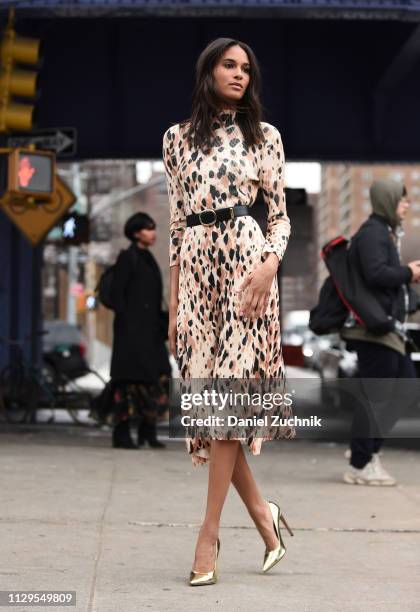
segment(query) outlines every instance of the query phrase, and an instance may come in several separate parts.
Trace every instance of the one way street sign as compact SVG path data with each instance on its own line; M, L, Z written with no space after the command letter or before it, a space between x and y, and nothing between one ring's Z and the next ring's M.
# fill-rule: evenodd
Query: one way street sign
M30 143L41 149L55 150L57 157L74 156L76 152L76 148L77 132L75 128L53 128L36 130L31 132L10 136L7 140L7 146L12 148L27 147Z

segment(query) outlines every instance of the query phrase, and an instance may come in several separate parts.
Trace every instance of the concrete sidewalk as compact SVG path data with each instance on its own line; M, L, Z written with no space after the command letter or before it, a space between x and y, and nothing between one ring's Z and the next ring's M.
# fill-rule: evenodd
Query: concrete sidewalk
M108 434L83 431L73 435L50 434L47 428L30 433L0 433L1 529L1 590L77 590L77 606L44 609L110 612L181 610L264 611L282 610L295 612L419 610L420 590L420 452L385 448L384 464L401 484L393 488L370 488L341 484L341 474L346 465L343 445L296 440L264 443L261 457L248 456L264 496L279 502L295 535L292 539L284 529L287 555L268 575L259 574L265 547L235 490L231 488L222 517L219 583L209 587L191 588L187 581L192 564L197 533L204 510L207 487L207 466L193 468L182 441L169 441L165 450L142 449L134 451L112 450Z

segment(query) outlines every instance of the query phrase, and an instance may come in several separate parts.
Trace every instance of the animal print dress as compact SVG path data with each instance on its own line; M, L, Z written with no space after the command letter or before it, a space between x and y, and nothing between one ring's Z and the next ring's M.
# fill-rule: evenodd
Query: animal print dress
M284 184L284 153L280 133L272 124L261 122L265 142L248 147L237 123L235 110L223 109L213 120L214 146L209 154L189 147L185 135L186 127L172 126L165 133L163 139L163 158L167 182L170 211L169 266L179 265L179 299L177 317L177 358L181 379L238 378L285 378L279 320L279 296L277 275L273 280L267 309L263 317L245 320L239 313L242 299L235 291L254 268L264 261L268 253L273 252L282 260L290 233L290 224L285 205ZM252 216L241 216L209 226L186 227L186 215L241 204L252 206L260 186L268 209L266 238ZM186 438L187 449L195 466L209 461L210 437L199 433ZM295 437L295 428L288 425L278 426L265 437L248 436L245 440L254 456L260 453L262 442L267 439ZM281 416L287 418L292 415L291 409L283 406Z

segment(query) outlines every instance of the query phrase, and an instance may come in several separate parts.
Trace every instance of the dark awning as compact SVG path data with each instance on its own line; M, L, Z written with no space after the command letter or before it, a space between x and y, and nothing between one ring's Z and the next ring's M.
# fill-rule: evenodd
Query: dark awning
M60 16L64 17L115 16L122 17L136 15L187 16L191 17L218 16L264 17L271 16L283 18L287 17L308 19L312 18L351 19L369 20L374 19L387 19L401 21L420 20L420 0L268 0L1 0L1 12L12 6L22 15L34 17Z

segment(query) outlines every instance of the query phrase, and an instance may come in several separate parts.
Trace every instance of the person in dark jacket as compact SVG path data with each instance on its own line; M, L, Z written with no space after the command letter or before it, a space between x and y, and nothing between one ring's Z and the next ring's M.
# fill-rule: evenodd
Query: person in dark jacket
M113 445L117 447L136 448L130 436L129 421L131 415L140 418L138 430L138 445L143 446L146 439L153 448L166 446L157 440L156 431L156 422L163 395L167 397L171 368L165 342L164 320L161 315L161 308L163 291L161 273L157 263L149 248L156 241L156 225L153 219L145 213L137 213L126 221L124 232L132 244L118 255L112 281L111 290L115 313L113 332L113 343L110 374L114 386Z
M373 212L352 239L352 245L349 251L349 261L353 266L357 266L387 313L402 324L406 321L408 308L409 283L420 281L420 261L412 261L407 266L400 263L400 238L402 234L401 224L409 208L409 203L404 185L389 179L375 181L371 186L370 195ZM391 331L382 335L374 335L356 323L351 316L340 334L346 340L348 349L356 351L358 356L358 377L363 378L408 378L416 376L415 368L406 350L406 343L403 335L397 331ZM355 411L353 422L350 450L350 469L345 472L343 478L346 483L368 485L395 485L396 481L382 466L378 454L383 442L383 438L360 438L360 432L369 428L366 414L360 406Z

